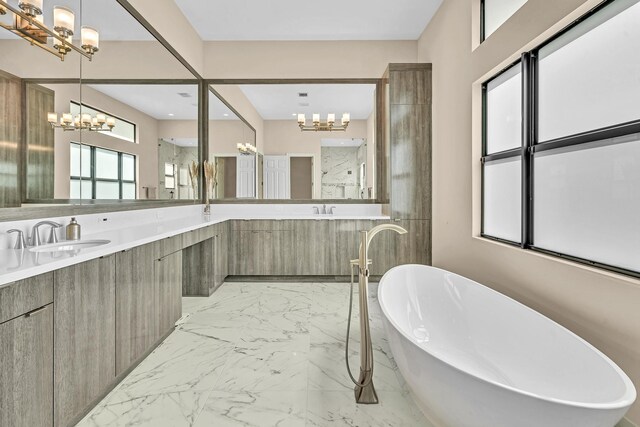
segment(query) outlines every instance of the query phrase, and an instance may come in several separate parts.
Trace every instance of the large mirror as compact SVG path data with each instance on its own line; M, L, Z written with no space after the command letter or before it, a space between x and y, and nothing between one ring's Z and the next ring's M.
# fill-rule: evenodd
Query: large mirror
M198 86L193 74L144 27L115 0L29 0L23 1L3 0L0 5L0 91L3 95L0 105L0 143L0 207L15 207L25 203L84 203L95 200L193 199L198 193L198 180L192 181L188 169L193 161L198 162L197 118L198 114Z
M209 157L217 166L218 187L212 198L227 199L309 200L313 199L336 200L370 200L375 198L375 161L376 151L375 84L349 83L327 83L323 84L215 84L210 87Z

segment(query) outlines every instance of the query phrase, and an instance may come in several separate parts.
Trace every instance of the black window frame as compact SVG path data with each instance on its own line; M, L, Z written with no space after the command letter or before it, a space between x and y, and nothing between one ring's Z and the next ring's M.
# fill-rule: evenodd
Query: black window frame
M602 141L603 143L612 138L631 135L640 133L640 119L545 141L538 141L539 112L538 91L538 65L539 51L543 48L614 2L616 0L606 0L530 51L523 53L519 59L502 70L482 84L482 155L480 160L482 164L481 181L481 237L517 247L526 250L549 255L581 264L640 279L640 271L631 270L600 262L574 256L536 246L534 240L534 175L533 160L536 153L567 147L580 145ZM487 161L520 157L522 166L522 192L521 196L522 210L522 231L521 242L515 242L485 234L484 229L484 193L485 189L484 166ZM522 86L522 147L487 155L487 85L496 78L517 65L521 65ZM484 0L481 0L482 12L484 11Z
M138 196L137 183L136 179L137 173L137 156L133 154L118 151L100 147L93 146L71 141L70 145L77 145L81 151L83 146L90 148L90 157L91 161L90 170L90 178L85 177L70 175L70 181L78 181L80 182L90 180L91 182L91 200L96 200L96 187L98 182L117 182L119 185L119 196L117 200L123 200L123 188L124 184L134 184L135 188L134 199L126 199L129 200L136 200ZM114 179L96 178L96 149L117 153L118 157L118 178ZM133 180L127 180L123 179L123 156L133 156L134 163ZM82 174L82 167L79 172Z

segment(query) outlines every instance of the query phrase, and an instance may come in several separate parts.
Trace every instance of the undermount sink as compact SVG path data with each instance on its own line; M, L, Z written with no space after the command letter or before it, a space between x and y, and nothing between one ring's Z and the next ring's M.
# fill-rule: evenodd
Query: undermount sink
M76 251L80 250L104 245L110 243L110 240L81 240L77 241L65 241L56 243L48 244L36 247L33 247L29 249L32 252L53 252Z

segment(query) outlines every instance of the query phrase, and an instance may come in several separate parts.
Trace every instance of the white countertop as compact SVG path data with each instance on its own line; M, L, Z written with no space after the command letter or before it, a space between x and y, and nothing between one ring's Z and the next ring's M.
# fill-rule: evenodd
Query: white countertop
M105 229L90 233L91 229L84 229L82 240L104 239L111 241L108 244L87 248L74 252L32 252L28 250L0 249L0 287L13 282L105 256L162 239L229 220L236 219L305 220L389 220L389 216L377 215L326 215L271 213L261 214L236 212L232 215L216 214L207 221L202 213L194 214L194 209L190 209L188 216L181 216L163 219L163 215L157 213L153 210L143 211L136 211L135 220L125 222L126 226L115 226ZM127 214L119 213L120 218ZM77 219L82 224L81 217Z

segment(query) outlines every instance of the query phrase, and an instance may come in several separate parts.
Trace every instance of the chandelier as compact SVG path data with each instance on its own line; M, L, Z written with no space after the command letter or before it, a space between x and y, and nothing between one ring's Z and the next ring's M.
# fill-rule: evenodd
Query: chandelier
M303 131L330 131L328 132L337 131L346 131L350 121L350 113L344 113L342 117L340 126L335 126L335 114L328 114L326 122L320 122L320 114L313 114L312 118L313 126L307 126L305 114L298 114L298 124L302 132Z
M115 118L109 117L103 114L98 114L94 117L89 114L79 114L74 117L72 114L68 113L63 114L58 123L58 113L48 113L47 117L48 121L52 128L59 128L68 131L82 130L98 132L111 132L115 126Z
M73 41L75 18L74 12L70 9L62 6L55 6L53 10L54 26L53 30L46 26L43 19L43 0L19 0L18 8L9 4L8 0L0 0L0 15L6 15L8 10L14 14L14 23L10 25L0 23L1 27L26 40L32 45L39 47L58 57L63 61L66 55L73 49L90 60L99 49L99 32L91 27L84 26L81 29L81 47L74 46ZM48 38L52 38L52 45L48 44Z
M251 144L249 143L244 144L242 143L238 143L237 146L238 151L242 154L248 155L257 153L257 148Z

